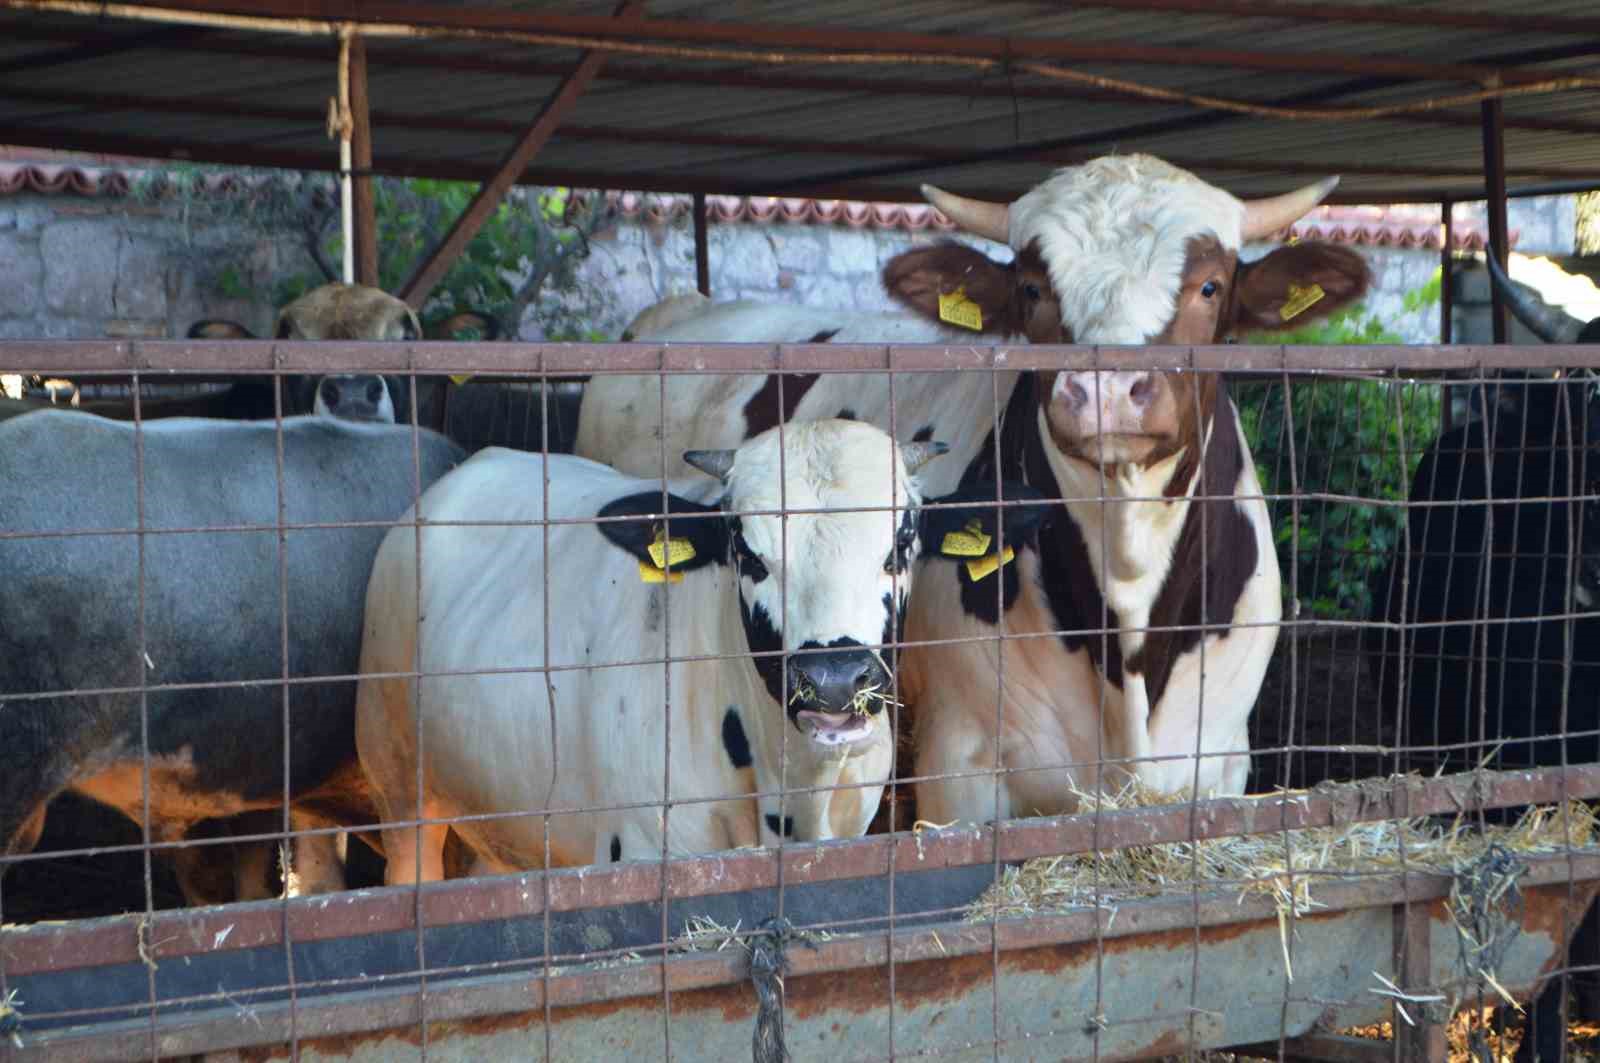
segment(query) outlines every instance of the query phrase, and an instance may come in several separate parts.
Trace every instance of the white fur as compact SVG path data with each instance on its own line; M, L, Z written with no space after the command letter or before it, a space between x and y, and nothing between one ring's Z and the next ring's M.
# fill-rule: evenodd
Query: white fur
M362 679L358 696L358 747L385 819L602 806L615 809L547 817L552 863L585 863L609 859L610 839L621 838L624 858L703 852L776 840L763 821L768 814L794 816L796 840L860 835L876 810L893 759L887 719L876 715L866 738L846 746L809 741L770 695L749 659L683 660L748 652L733 568L708 564L672 584L641 584L634 557L604 538L594 523L537 523L593 516L608 500L661 488L577 457L532 455L491 448L476 455L429 490L422 500L419 591L417 534L403 523L387 536L376 561L368 597L362 673L425 671L420 687L408 679ZM887 506L915 507L918 489L885 434L857 422L819 422L786 430L780 479L776 431L741 446L726 486L704 476L668 487L702 503L729 492L728 509L884 506L880 512L742 518L746 538L773 571L756 596L776 603L776 587L787 586L786 646L849 636L871 646L882 640L888 575L881 570L895 542L898 518ZM527 815L455 826L486 867L523 868L544 864L546 816ZM729 706L738 706L755 771L735 769L723 747L721 725ZM392 882L411 878L418 831L385 831ZM411 725L420 698L424 794L413 801L419 747ZM443 866L424 840L423 875L434 878ZM674 663L599 667L671 655ZM797 794L794 788L840 785L851 789ZM659 802L674 801L665 830ZM450 521L490 522L490 526L440 525Z
M1108 156L1059 171L1010 205L1010 245L1019 252L1036 240L1074 341L1087 344L1143 344L1166 328L1173 316L1189 239L1212 234L1229 250L1239 249L1245 206L1236 197L1150 155Z

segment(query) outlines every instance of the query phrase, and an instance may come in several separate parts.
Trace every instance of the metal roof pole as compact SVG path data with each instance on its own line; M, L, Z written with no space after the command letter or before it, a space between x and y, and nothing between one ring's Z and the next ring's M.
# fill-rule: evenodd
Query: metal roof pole
M380 286L379 268L376 240L376 224L372 169L372 146L367 57L365 41L357 34L350 40L349 57L349 104L352 122L353 213L355 252L355 281L360 284L375 287Z
M1454 241L1453 222L1453 201L1447 197L1441 200L1442 237L1440 271L1441 282L1440 307L1439 344L1449 344L1453 342L1453 245ZM1440 420L1440 435L1450 432L1453 427L1453 398L1451 385L1447 382L1441 386Z
M707 202L705 193L694 193L693 198L693 222L697 287L700 294L709 297L711 293L709 267Z
M339 146L339 179L341 214L342 260L341 281L348 285L355 282L355 255L354 218L351 183L353 123L350 110L349 64L352 33L346 26L340 33L337 69L337 94L329 102L327 121L327 136L337 139Z
M578 64L562 82L532 123L514 145L438 245L427 253L398 293L402 299L417 310L493 213L539 151L548 141L594 79L607 57L606 52L584 51ZM644 7L644 0L625 0L616 10L616 17L632 16Z
M1484 170L1487 199L1487 218L1491 246L1488 253L1496 255L1502 268L1507 268L1509 248L1508 243L1507 200L1505 169L1504 136L1501 99L1495 98L1481 103ZM1500 344L1507 342L1507 327L1506 308L1499 288L1491 284L1493 343Z

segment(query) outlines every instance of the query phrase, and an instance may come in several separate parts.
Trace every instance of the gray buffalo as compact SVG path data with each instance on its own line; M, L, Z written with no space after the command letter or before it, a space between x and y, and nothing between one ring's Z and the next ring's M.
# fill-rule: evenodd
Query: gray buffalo
M440 436L400 427L300 416L283 422L281 491L277 424L174 419L133 426L73 411L42 411L0 423L0 484L52 484L51 491L8 490L0 562L0 736L8 766L0 775L0 854L10 856L35 847L52 797L72 790L143 821L146 759L152 841L178 842L200 821L283 807L286 786L295 829L357 824L371 816L354 758L354 680L315 681L315 677L353 676L357 668L366 582L384 526L327 527L344 522L392 522L435 480L465 457L462 450ZM331 834L304 839L284 880L291 893L317 892L343 883ZM180 849L179 880L191 901L208 900L195 884L194 866L205 857ZM261 895L241 877L239 896Z

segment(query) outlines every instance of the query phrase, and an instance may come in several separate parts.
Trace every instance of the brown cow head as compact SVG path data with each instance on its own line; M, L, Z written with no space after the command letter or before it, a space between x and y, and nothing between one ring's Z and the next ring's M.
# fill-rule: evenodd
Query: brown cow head
M970 248L953 244L903 254L884 270L889 293L924 316L939 319L940 297L958 291L980 310L985 331L1024 336L1032 342L1115 344L1211 344L1243 331L1297 326L1328 315L1361 297L1370 282L1370 271L1359 254L1329 245L1303 244L1280 248L1255 263L1239 263L1241 242L1267 237L1292 223L1333 190L1333 178L1272 199L1246 202L1150 155L1111 156L1061 170L1011 205L968 200L925 185L923 194L964 230L1012 246L1014 262L1003 265ZM1216 375L1175 372L1066 370L1043 373L1038 391L1052 438L1065 455L1104 465L1156 462L1197 437L1197 418L1208 420L1218 391Z

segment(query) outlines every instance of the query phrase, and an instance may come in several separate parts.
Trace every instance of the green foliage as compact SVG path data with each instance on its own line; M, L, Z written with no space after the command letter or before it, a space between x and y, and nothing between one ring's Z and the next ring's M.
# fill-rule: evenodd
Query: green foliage
M1283 382L1247 383L1233 389L1273 517L1286 596L1297 595L1303 613L1335 618L1366 617L1370 607L1369 579L1386 563L1401 534L1404 502L1421 452L1432 442L1439 423L1440 395L1435 386L1327 377L1291 380L1286 404ZM1256 342L1334 345L1402 342L1358 305L1311 326L1285 333L1251 338ZM1432 281L1406 296L1405 309L1416 312L1435 304L1440 296L1437 273Z

